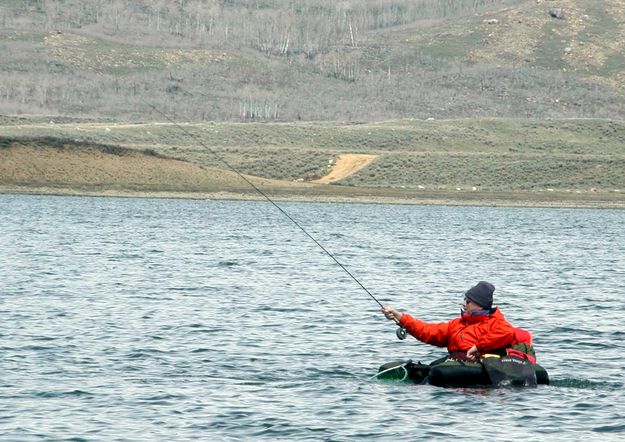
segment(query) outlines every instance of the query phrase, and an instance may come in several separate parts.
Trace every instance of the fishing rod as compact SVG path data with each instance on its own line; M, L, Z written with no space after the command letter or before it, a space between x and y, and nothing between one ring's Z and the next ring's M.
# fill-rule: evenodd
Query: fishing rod
M163 112L154 105L139 97L140 100L188 136L195 138L198 143L203 147L219 162L223 164L256 191L292 222L296 226L324 252L376 302L382 308L384 308L383 304L339 261L334 254L329 251L301 225L271 198L267 194L233 166L209 147L205 145L199 137L186 129ZM406 329L395 319L396 324L400 326L396 331L396 335L400 340L404 340L407 335Z

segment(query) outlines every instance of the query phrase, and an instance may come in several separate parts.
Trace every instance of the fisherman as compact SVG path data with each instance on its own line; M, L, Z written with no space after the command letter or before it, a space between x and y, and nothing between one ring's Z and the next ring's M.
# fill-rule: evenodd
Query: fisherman
M425 343L441 347L447 347L451 359L477 361L486 353L512 354L535 363L535 354L532 346L531 335L528 331L513 327L505 318L497 307L492 307L495 288L493 284L485 281L481 281L468 290L465 294L460 317L441 323L427 323L387 306L382 307L382 311L387 319L395 321L417 339Z

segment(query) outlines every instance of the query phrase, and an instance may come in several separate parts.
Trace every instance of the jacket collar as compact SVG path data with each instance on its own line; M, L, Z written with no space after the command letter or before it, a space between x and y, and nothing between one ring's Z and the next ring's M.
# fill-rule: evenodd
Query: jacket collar
M500 314L497 307L488 310L484 310L476 311L470 314L463 313L461 312L461 316L462 320L470 324L480 322L486 320L494 315Z

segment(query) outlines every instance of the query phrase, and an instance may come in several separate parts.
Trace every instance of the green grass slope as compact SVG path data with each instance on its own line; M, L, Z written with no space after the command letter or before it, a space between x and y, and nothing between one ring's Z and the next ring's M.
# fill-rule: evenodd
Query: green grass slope
M379 155L373 164L336 184L356 187L442 190L486 190L496 192L518 191L607 192L619 193L625 190L625 123L621 121L593 120L468 119L464 120L403 120L364 124L307 123L224 123L167 124L66 123L29 123L25 120L15 120L0 126L0 136L10 139L32 137L54 137L86 143L99 143L150 152L211 167L228 169L222 160L243 173L267 178L291 181L309 181L327 173L330 162L343 153L362 153Z

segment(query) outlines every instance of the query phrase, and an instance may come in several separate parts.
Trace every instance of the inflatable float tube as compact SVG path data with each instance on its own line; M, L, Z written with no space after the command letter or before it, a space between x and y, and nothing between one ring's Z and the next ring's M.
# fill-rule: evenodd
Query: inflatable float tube
M443 387L489 387L512 386L518 387L533 386L540 384L549 384L549 377L547 371L541 366L519 358L506 356L500 357L484 358L482 362L460 361L446 357L437 360L428 365L419 362L415 363L410 360L389 362L381 366L376 376L378 379L407 381L419 384L428 384Z

